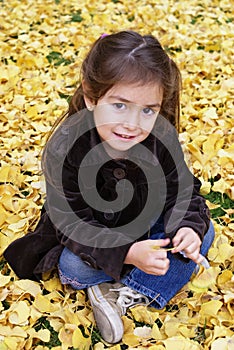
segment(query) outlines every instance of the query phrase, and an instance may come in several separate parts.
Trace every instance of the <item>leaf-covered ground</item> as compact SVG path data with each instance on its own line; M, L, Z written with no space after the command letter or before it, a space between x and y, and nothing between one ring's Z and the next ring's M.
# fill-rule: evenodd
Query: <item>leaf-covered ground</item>
M136 349L165 350L234 350L234 261L234 219L234 175L233 171L234 143L233 93L234 89L233 66L234 17L232 1L226 0L181 1L163 0L114 0L110 1L60 0L0 0L1 19L0 24L0 153L1 157L0 178L0 255L9 243L35 227L44 197L43 179L40 174L40 156L48 132L55 119L66 110L68 97L72 94L79 79L79 66L91 43L103 33L109 33L124 29L131 29L156 35L181 68L183 77L181 132L180 138L190 167L203 183L202 190L208 201L216 231L216 237L209 254L211 268L206 271L200 270L199 274L161 311L140 306L133 309L124 317L125 333L122 343L112 346L105 343L96 329L91 308L83 291L77 292L61 285L55 272L45 277L45 281L40 283L18 279L2 257L0 263L0 350L31 349L89 349L101 350L108 347L113 350Z

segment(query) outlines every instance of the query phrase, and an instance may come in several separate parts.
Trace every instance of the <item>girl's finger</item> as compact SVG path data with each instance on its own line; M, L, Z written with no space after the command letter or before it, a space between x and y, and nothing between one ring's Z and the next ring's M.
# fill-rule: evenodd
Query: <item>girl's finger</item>
M172 250L172 253L177 253L182 251L185 250L188 245L188 244L185 240L181 242Z
M170 239L168 238L164 239L160 239L155 241L156 240L150 240L150 244L152 241L152 249L157 250L161 248L161 247L165 247L166 246L170 243Z
M198 244L197 246L196 242L191 243L185 250L184 250L186 254L192 254L198 250Z
M158 260L162 260L167 258L167 251L165 250L159 250L161 249L157 250L154 252L152 254L153 257Z
M209 264L203 255L199 254L199 255L195 262L198 264L202 264L205 268L208 268L209 266Z

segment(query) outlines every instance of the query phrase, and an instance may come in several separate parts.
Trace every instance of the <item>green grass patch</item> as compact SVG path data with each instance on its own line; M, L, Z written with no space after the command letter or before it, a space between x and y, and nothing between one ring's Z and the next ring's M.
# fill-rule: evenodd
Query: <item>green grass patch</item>
M50 322L44 316L40 318L39 318L34 327L35 330L38 331L41 329L48 329L50 332L50 341L48 342L46 342L41 341L37 344L40 345L46 346L50 349L52 349L54 347L62 345L58 337L58 332L56 332L50 324Z
M68 65L72 63L74 61L67 59L65 59L60 52L55 51L51 51L46 57L48 61L50 64L54 64L54 66L58 66L63 64L64 65Z

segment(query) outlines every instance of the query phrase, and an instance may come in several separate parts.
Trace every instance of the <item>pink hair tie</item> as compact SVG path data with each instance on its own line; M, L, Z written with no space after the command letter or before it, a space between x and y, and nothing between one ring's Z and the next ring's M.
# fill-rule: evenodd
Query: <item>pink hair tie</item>
M99 37L102 39L105 37L109 35L109 34L104 33Z

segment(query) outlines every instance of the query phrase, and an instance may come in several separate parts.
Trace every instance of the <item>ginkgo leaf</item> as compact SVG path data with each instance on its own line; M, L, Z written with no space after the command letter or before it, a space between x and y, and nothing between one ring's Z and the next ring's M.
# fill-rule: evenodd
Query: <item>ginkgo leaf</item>
M0 272L0 287L4 287L5 286L10 282L11 278L12 277L8 276L2 275Z
M59 332L59 339L63 345L64 349L69 349L67 348L72 347L72 336L74 332L75 328L76 329L75 325L66 325L66 326L61 328Z
M30 280L24 279L26 280L22 279L18 281L15 281L13 285L21 289L25 292L30 294L35 297L36 297L37 294L41 293L41 289L40 285L36 282Z
M88 337L84 337L82 334L81 330L78 328L76 328L73 333L72 338L72 345L74 348L78 348L78 349L82 348L84 350L89 350L90 348L91 343L91 339Z
M28 319L30 315L30 309L28 303L25 301L20 301L12 305L12 307L10 310L11 312L9 316L9 322L12 324L20 325L24 325L28 324Z
M166 350L188 350L186 349L193 350L202 350L202 347L197 343L187 339L180 337L172 337L172 338L164 340L163 342Z
M214 340L214 341L211 345L211 350L232 350L234 347L234 336L230 337L227 337L219 339Z
M35 300L33 304L39 311L43 313L46 312L50 313L51 312L55 311L57 308L54 304L53 305L47 297L40 294L37 294L35 298Z
M212 300L210 301L205 303L201 305L201 308L200 315L205 316L212 316L216 317L217 315L217 313L222 306L222 302L218 300Z
M233 350L233 319L234 271L233 250L234 150L233 90L234 86L232 59L233 55L232 14L232 2L221 1L218 7L210 1L201 2L197 0L168 2L163 0L157 0L157 7L153 2L142 0L136 2L132 0L110 1L73 1L57 0L44 2L19 1L0 1L1 13L0 36L0 155L0 254L14 240L33 230L36 226L45 197L45 182L41 172L41 157L48 133L55 120L65 113L68 107L68 102L79 84L81 64L93 42L103 33L112 33L123 28L131 28L143 34L151 33L160 39L164 49L176 62L181 71L183 80L183 90L181 94L180 140L188 167L202 183L201 194L221 193L223 198L207 202L214 220L215 239L207 255L212 270L205 271L201 268L197 276L193 275L190 282L182 288L163 310L156 310L150 306L138 306L129 310L123 318L124 333L123 342L110 345L96 335L94 328L95 320L85 290L75 291L67 285L62 285L56 271L51 271L43 275L43 281L22 280L17 277L2 257L0 263L0 350L23 349L44 350L48 347L58 350L63 350L89 343L91 338L97 343L89 346L97 350L108 348L114 350L128 349L173 350ZM222 200L227 195L231 199L227 202Z
M159 314L156 312L150 310L150 309L143 305L138 305L130 310L133 315L135 320L139 322L144 322L147 324L153 324L158 317Z
M122 340L122 342L126 345L130 347L135 347L140 344L139 339L136 335L128 333L129 334L124 334Z
M201 266L198 274L192 279L191 284L196 288L205 289L216 282L216 279L220 271L220 268L216 267L211 267L207 269L206 269L202 266Z
M221 179L214 183L213 187L212 188L213 191L217 192L226 193L227 189L231 188L230 187L229 183L226 182L225 179L221 178Z
M38 331L36 331L36 330L32 328L27 331L30 337L33 338L39 339L44 342L49 342L50 338L50 331L47 329L41 329Z
M232 271L228 270L224 270L218 277L218 281L217 279L218 284L220 287L232 279L233 275Z
M0 335L4 336L15 337L26 338L27 336L27 334L23 328L19 326L15 326L11 327L10 325L8 326L4 326L0 325Z

